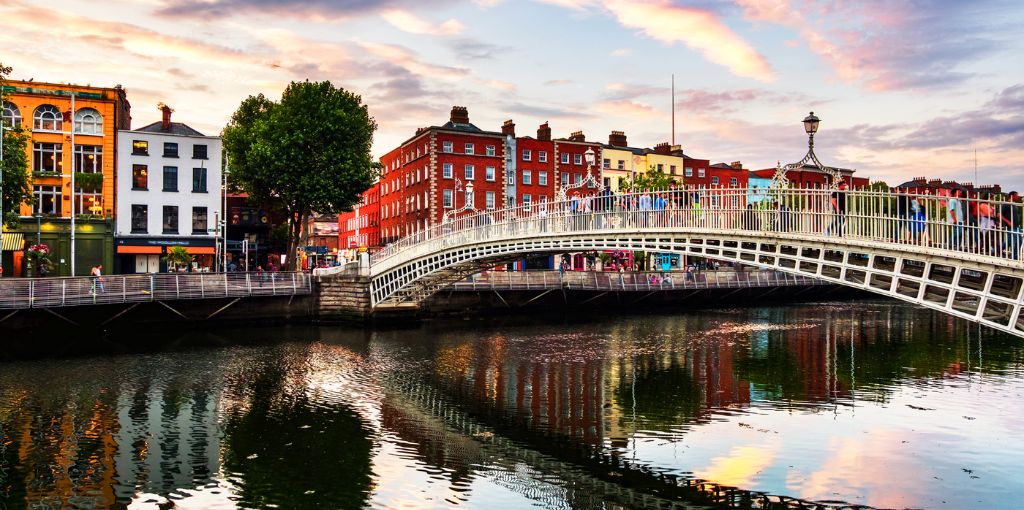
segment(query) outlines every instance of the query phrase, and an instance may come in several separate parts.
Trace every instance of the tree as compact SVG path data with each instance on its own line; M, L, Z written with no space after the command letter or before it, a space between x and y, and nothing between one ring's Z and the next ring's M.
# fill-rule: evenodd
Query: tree
M631 191L640 191L645 189L660 190L666 190L674 186L681 184L681 182L665 173L657 171L652 165L646 172L636 175L632 183L627 178L620 178L620 189L627 189Z
M178 267L187 267L191 262L192 258L185 248L180 246L175 246L168 249L165 258L168 264Z
M5 126L0 132L2 139L3 160L0 169L2 173L2 187L0 187L0 203L2 207L3 216L0 220L0 224L11 224L17 221L21 204L31 202L33 196L28 171L28 161L26 153L27 136L22 129ZM0 63L0 105L3 101L3 85L13 69Z
M233 181L262 206L283 212L288 219L287 267L294 269L297 249L308 238L307 225L312 214L335 214L350 210L361 198L361 194L372 185L376 174L370 154L375 123L359 96L335 87L329 82L291 82L277 103L261 95L249 97L241 103L222 133Z

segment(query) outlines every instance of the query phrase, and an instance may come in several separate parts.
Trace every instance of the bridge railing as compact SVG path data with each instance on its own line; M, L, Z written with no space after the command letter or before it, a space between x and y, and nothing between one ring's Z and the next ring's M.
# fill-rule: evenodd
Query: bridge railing
M165 273L134 275L105 275L99 278L90 277L34 278L6 278L0 281L0 309L52 308L74 306L193 299L310 294L312 289L310 275L302 272L268 272L260 273L232 272L228 273Z
M595 190L586 191L584 195L559 202L543 202L491 211L469 211L453 220L412 233L383 248L373 255L371 264L410 259L442 248L487 240L512 239L526 235L556 235L568 232L581 232L661 229L670 230L687 229L716 232L755 233L762 238L766 232L860 241L926 250L994 259L1001 263L1021 264L1022 226L1024 213L1020 201L998 200L977 193L967 197L951 197L932 194L861 190L833 190L817 188L750 189L738 188L687 188L638 193L598 195Z
M573 271L562 273L555 271L518 271L492 272L455 283L452 288L457 291L496 290L541 290L557 288L604 291L639 291L774 287L786 286L824 285L828 283L819 279L799 276L777 271L760 270L756 271L717 271L627 272Z

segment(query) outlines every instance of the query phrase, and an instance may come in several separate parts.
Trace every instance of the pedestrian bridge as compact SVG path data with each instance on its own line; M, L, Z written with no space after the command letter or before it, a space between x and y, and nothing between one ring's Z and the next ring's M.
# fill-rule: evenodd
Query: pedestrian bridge
M716 189L677 189L651 194L627 194L543 203L492 211L467 210L454 219L403 238L374 254L363 271L370 279L370 304L374 310L418 305L434 293L488 267L531 255L620 250L678 254L734 262L815 278L918 304L1024 337L1024 318L1021 314L1024 267L1020 259L1020 204L971 197L952 202L944 197L883 192L785 188L776 190Z

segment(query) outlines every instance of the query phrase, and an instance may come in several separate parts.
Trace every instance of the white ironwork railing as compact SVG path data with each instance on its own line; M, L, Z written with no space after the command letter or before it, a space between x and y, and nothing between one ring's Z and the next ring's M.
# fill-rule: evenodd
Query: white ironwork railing
M783 188L686 188L645 193L612 194L575 197L564 201L533 204L491 211L473 212L404 237L378 250L371 258L372 275L441 249L477 242L579 232L653 230L750 234L754 237L811 237L823 240L850 240L912 252L931 253L1022 268L1020 254L1022 242L1022 203L973 195L965 198L913 193L894 193L886 191Z
M105 275L101 277L29 278L5 278L0 281L0 309L51 308L73 306L174 300L311 294L312 290L310 274L300 272L267 272L261 273L232 272L228 273L165 273L134 275Z
M493 272L455 283L451 288L458 291L495 290L542 290L556 288L603 291L636 291L774 287L787 286L829 285L833 284L820 279L769 270L743 271L678 271L634 272L570 271L564 273L545 271Z

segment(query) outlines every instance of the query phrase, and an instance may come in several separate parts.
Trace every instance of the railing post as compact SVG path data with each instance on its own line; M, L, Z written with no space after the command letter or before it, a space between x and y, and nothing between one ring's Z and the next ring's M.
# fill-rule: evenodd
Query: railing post
M276 274L278 273L270 273L271 275L272 291L272 295L276 295Z
M297 274L293 272L291 275L292 285L292 293L293 295L297 294L296 281L295 277L296 275Z
M121 277L122 287L122 303L127 303L127 276L123 276Z
M251 273L247 272L245 274L247 296L252 296L251 275Z
M226 298L229 294L229 289L228 274L226 271L224 274L223 272L224 286L224 295Z
M203 275L204 274L200 273L199 278L200 283L201 297L205 299L205 288Z
M35 307L35 279L29 279L29 307Z
M66 301L66 284L67 280L65 279L61 279L61 305L65 307ZM94 294L94 300L95 298L95 292Z
M176 299L180 299L180 275L176 273L175 274L175 297Z
M149 276L149 282L150 294L149 292L150 297L150 301L154 301L155 299L155 277L152 273Z

